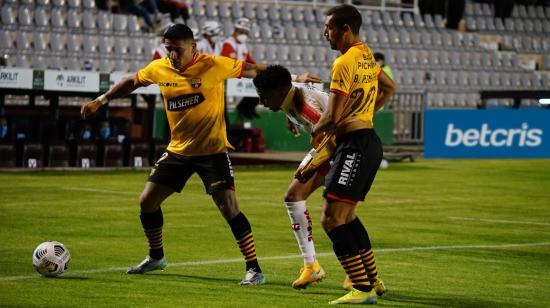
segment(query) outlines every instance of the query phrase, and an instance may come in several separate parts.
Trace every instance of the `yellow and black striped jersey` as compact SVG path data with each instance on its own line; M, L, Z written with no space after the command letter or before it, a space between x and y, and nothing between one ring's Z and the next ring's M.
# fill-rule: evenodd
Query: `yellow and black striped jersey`
M173 67L168 57L155 60L137 73L136 77L139 83L144 86L155 84L159 86L164 99L164 104L171 132L171 141L166 150L179 155L190 156L207 155L226 152L228 147L231 147L227 139L224 115L224 79L241 77L244 71L245 62L225 57L196 53L194 59L185 67L178 69Z
M378 90L378 79L381 69L375 60L370 48L365 44L360 42L352 46L342 55L335 60L332 67L330 86L330 92L349 97L345 103L342 116L337 125L340 126L351 121L360 120L369 123L372 128L375 103Z

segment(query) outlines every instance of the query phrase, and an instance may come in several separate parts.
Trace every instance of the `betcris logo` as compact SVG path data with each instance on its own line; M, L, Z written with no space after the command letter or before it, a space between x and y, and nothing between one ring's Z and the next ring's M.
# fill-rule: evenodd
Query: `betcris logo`
M537 147L541 145L543 132L540 128L529 129L528 123L522 123L521 128L515 128L505 129L499 128L491 130L488 123L483 123L480 129L472 128L464 131L454 126L454 123L448 123L445 139L445 146L450 147L464 146L469 147L474 147L478 146L485 147L512 147L516 146L521 147Z
M544 119L550 119L550 110L546 109L511 110L497 109L493 110L425 110L424 137L424 154L426 158L519 158L523 157L536 158L543 158L550 157L550 123Z

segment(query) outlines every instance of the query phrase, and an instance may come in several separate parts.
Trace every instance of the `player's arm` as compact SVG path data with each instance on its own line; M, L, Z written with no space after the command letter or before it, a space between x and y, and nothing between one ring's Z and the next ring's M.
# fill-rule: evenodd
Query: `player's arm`
M378 78L378 82L379 92L376 99L375 104L374 110L375 112L382 108L389 98L396 92L397 88L395 84L389 76L382 70Z
M89 116L94 113L103 105L107 104L110 100L124 97L128 95L141 86L134 75L125 79L121 81L108 91L95 99L91 101L86 102L81 108L81 112L80 113L82 118L85 119Z
M248 78L252 78L256 77L256 74L265 70L268 65L264 64L254 63L250 63L246 62L244 70L242 77ZM322 81L320 77L307 73L299 75L292 75L292 81L295 82L304 83L308 82L315 83L321 83Z
M328 106L326 111L322 114L318 122L313 129L311 135L312 137L311 142L314 147L316 147L327 133L333 133L336 127L337 122L341 118L344 108L343 108L345 103L348 98L347 96L333 92L331 92L329 96Z

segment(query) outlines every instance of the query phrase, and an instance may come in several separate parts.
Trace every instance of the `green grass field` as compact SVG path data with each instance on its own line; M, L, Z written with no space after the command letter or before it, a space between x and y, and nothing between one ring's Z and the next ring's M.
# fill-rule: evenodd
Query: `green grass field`
M262 267L267 279L267 285L243 288L237 285L244 274L244 265L229 228L207 195L198 177L194 176L182 193L170 197L163 206L165 217L165 249L169 265L166 271L137 276L125 274L125 268L141 261L146 254L147 245L139 220L138 196L145 182L147 171L109 172L46 172L0 173L0 307L18 306L95 307L301 307L321 306L346 293L340 288L344 274L332 252L331 246L319 223L320 191L308 203L314 223L314 236L319 259L327 272L327 279L302 291L293 290L289 285L297 277L302 261L281 199L292 174L294 166L275 167L236 167L237 196L240 206L251 222ZM370 233L379 269L389 290L378 302L379 306L419 307L424 306L453 307L549 307L550 300L550 160L437 160L394 164L379 173L367 200L358 206L357 211ZM31 260L35 245L50 239L61 241L69 248L73 258L70 269L60 278L43 278L33 270Z

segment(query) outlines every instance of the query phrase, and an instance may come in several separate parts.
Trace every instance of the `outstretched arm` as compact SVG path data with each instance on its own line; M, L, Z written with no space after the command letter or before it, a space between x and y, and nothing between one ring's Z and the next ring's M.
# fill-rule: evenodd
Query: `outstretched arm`
M378 78L379 93L375 102L375 112L382 108L388 99L395 93L397 89L395 84L389 76L382 70Z
M106 93L101 95L97 98L91 101L86 102L81 108L81 118L85 119L96 112L102 105L107 104L110 100L124 97L128 95L136 89L142 86L140 84L137 80L135 76L132 76L123 80L118 83Z
M242 77L248 78L252 78L256 77L256 74L265 70L268 65L264 64L255 64L246 62L245 69ZM309 82L314 83L320 83L323 81L317 76L315 76L308 73L305 73L300 75L292 75L292 81L303 83Z

